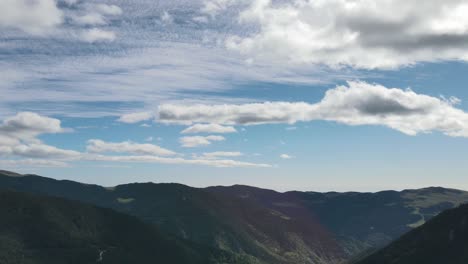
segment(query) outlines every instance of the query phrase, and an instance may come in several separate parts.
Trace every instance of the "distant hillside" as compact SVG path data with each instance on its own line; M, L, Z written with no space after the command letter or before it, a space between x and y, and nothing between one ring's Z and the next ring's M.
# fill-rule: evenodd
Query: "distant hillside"
M246 186L237 185L229 187L209 187L208 191L226 195L235 196L250 203L258 203L269 209L291 217L301 219L303 214L313 214L319 221L335 238L349 257L370 250L384 246L398 237L423 223L444 210L455 207L464 202L468 202L468 192L435 187L415 190L406 190L401 192L393 191L385 191L374 193L361 193L353 192L343 193L289 192L283 193Z
M463 205L457 208L445 211L432 219L420 227L413 230L383 249L360 261L356 264L413 264L417 263L432 264L464 264L468 263L468 205Z
M157 231L155 227L144 223L134 217L113 211L59 198L54 198L10 191L0 191L0 264L47 264L120 263L124 264L141 263L185 263L189 264L196 263L202 264L209 263L249 263L246 259L238 258L227 253L169 237Z
M335 193L291 192L283 193L246 186L214 187L200 189L177 184L165 184L143 183L122 185L110 188L67 181L62 181L36 176L13 177L0 173L0 188L44 194L72 199L110 208L136 216L146 222L156 225L163 233L173 235L208 246L251 257L259 261L270 264L301 263L307 264L318 263L338 263L363 252L386 245L406 232L426 221L443 210L454 207L463 202L468 202L468 192L439 188L431 188L399 192L391 191L375 193Z

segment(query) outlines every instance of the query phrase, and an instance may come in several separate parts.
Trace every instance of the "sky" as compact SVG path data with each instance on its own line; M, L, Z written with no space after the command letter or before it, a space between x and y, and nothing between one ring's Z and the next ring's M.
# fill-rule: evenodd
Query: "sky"
M367 0L183 0L168 1L146 0L1 0L0 5L0 169L109 186L133 182L176 182L198 187L221 185L243 184L278 190L327 191L372 191L440 186L468 190L468 106L468 16L468 2L460 0L439 1Z

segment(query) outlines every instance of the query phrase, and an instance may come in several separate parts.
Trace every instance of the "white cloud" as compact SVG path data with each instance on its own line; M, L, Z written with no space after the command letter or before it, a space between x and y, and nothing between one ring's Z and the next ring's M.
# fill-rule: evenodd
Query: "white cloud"
M98 42L107 42L114 41L116 37L116 34L112 31L105 30L97 28L91 28L93 29L84 30L80 36L83 41L91 43Z
M0 126L0 166L9 167L27 166L34 167L65 167L69 165L65 162L80 161L134 162L170 164L183 164L202 165L216 167L272 167L268 164L260 164L241 161L215 159L219 157L231 157L240 156L240 153L232 152L220 152L206 153L202 157L191 159L186 159L178 157L160 157L177 155L177 153L153 144L141 144L130 142L106 142L101 140L93 139L89 140L87 146L87 153L81 153L77 151L62 149L44 144L37 138L40 134L65 132L68 130L61 127L60 120L39 115L35 113L27 112L22 112L12 117L6 118ZM219 136L208 136L206 137L200 137L208 141L208 145L212 141L220 141L225 139ZM117 156L103 155L97 153L127 153L136 155ZM192 140L189 144L196 144L196 140ZM150 141L154 138L148 138Z
M115 16L120 15L123 13L122 9L118 6L114 5L102 4L96 4L91 8L103 14L107 15L111 15Z
M221 136L211 135L209 136L194 136L180 137L179 141L183 147L191 148L194 147L210 145L213 141L223 141L226 139L225 138Z
M63 23L63 13L57 6L55 0L2 0L0 3L0 27L19 29L27 33L37 35L42 35L47 33L54 29L58 26Z
M132 113L123 115L118 119L119 122L128 123L137 123L143 121L145 121L153 118L154 114L151 112L140 112L136 113Z
M250 6L240 13L239 20L242 24L252 25L258 29L247 35L234 35L227 39L226 46L256 60L263 60L278 62L325 64L333 67L344 65L362 68L392 68L422 62L432 62L442 60L461 60L468 61L468 49L466 43L468 39L468 3L463 0L442 1L436 0L421 1L387 0L364 0L360 1L342 0L301 0L276 3L270 0L254 0ZM221 10L213 5L213 12Z
M37 135L47 133L60 133L65 132L70 130L62 128L60 120L39 115L40 114L29 112L21 112L12 117L6 118L0 126L0 144L3 138L12 138L24 140L34 140Z
M203 6L201 9L201 13L206 14L213 18L222 12L226 10L232 5L237 4L235 3L239 1L233 0L204 0L203 2Z
M5 119L0 126L0 155L5 156L10 156L36 158L47 159L47 158L66 159L78 158L80 155L79 151L65 150L44 144L36 137L42 134L62 133L70 130L68 129L62 128L60 120L53 118L42 116L38 114L30 112L20 112L14 116Z
M97 153L111 152L120 153L128 153L146 155L154 155L165 156L176 155L176 153L172 151L153 144L142 144L134 143L129 141L116 143L114 142L107 142L100 140L96 139L88 140L87 150L90 152Z
M136 162L151 163L174 164L200 165L215 167L227 167L256 168L267 168L272 166L268 164L262 164L239 161L229 160L207 159L194 159L172 158L168 158L153 156L108 156L96 155L88 157L89 160L101 161L124 162Z
M36 159L23 159L19 160L0 160L0 166L5 167L12 167L10 168L22 167L26 166L31 167L68 167L69 165L65 162L52 160Z
M293 157L293 156L286 154L281 154L280 157L282 159L292 159Z
M207 159L216 159L222 157L236 157L243 156L243 153L239 152L231 152L221 151L217 151L215 152L207 152L202 154L201 157Z
M237 132L235 128L231 126L224 126L217 124L195 124L185 129L180 133L185 134L206 133L233 133Z
M173 17L166 11L165 10L161 16L161 20L166 23L172 23L173 21Z
M73 16L72 18L75 23L81 25L103 25L107 24L107 22L103 16L101 14L97 13L90 13L88 14L87 14L79 16Z
M79 152L71 150L67 150L56 148L56 147L43 144L32 144L28 145L20 145L12 147L10 154L18 156L44 159L49 158L68 159L77 158L81 155Z
M290 131L297 130L297 127L293 126L288 126L290 127L287 127L284 129Z
M454 107L453 103L459 100L447 100L426 95L418 94L410 90L404 90L396 88L389 88L379 85L362 82L349 82L347 86L341 86L328 90L320 102L313 104L302 102L271 102L234 105L192 105L194 106L168 104L160 106L158 112L158 121L169 123L175 122L194 123L215 123L229 125L251 125L281 123L293 124L300 121L326 120L351 125L381 125L389 127L410 135L438 131L450 136L468 137L468 113Z

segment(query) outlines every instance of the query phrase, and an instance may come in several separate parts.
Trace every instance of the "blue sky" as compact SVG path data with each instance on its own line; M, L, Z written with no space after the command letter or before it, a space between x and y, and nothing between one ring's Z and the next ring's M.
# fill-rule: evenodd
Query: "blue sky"
M423 6L416 2L351 0L312 1L262 0L133 1L51 0L8 0L0 2L0 168L109 186L129 182L178 182L194 186L245 184L280 190L370 191L438 186L468 189L466 178L468 146L468 92L465 86L468 78L468 20L464 14L468 7L464 1L429 1Z

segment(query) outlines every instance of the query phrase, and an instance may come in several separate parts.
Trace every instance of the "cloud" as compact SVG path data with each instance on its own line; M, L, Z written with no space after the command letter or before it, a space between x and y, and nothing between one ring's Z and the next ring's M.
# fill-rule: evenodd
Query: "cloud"
M215 152L206 152L201 155L202 158L211 159L216 159L222 157L236 157L243 156L243 153L239 152L229 152L221 151L217 151Z
M0 166L5 167L12 167L12 168L28 166L29 167L67 167L70 165L65 162L52 160L36 159L22 159L20 160L0 160Z
M88 157L89 160L101 161L122 162L134 162L151 163L174 164L199 165L209 166L214 167L230 167L253 168L268 168L273 166L268 164L254 163L239 161L229 160L207 159L193 159L173 158L169 158L153 156L107 156L97 155Z
M194 125L189 127L185 129L180 133L185 134L206 133L234 133L238 131L233 127L231 126L224 126L217 124L196 124Z
M12 147L9 154L18 156L34 158L38 158L45 159L49 158L68 159L77 158L81 155L78 151L60 149L53 146L42 144L37 144L23 145L24 144ZM0 152L1 154L1 149Z
M169 24L173 22L174 18L166 11L165 10L161 16L161 21L162 21Z
M228 125L251 125L284 123L291 124L316 120L334 121L340 123L350 125L380 125L392 128L409 135L438 131L449 136L468 137L468 113L454 106L454 102L459 102L459 100L449 100L416 93L408 89L388 88L380 85L361 82L349 82L347 86L339 86L326 92L324 97L320 102L313 104L302 102L271 102L234 105L196 105L192 106L169 104L159 106L158 117L159 122L172 123L214 123Z
M134 113L126 114L122 115L118 120L119 122L128 123L137 123L139 122L148 120L153 118L154 114L151 112L137 112L139 113Z
M294 157L287 154L281 154L280 157L282 159L291 159Z
M70 130L61 127L61 121L57 119L39 115L40 114L29 112L20 112L14 116L6 119L0 125L0 143L3 137L14 138L24 140L32 140L40 134L51 133L60 133L65 132Z
M201 13L206 14L213 18L222 12L226 10L231 6L235 4L239 1L233 0L204 0L203 2L203 6L201 9Z
M142 144L134 143L129 141L116 143L114 142L107 142L100 140L96 139L88 140L87 151L94 153L114 152L117 153L128 153L144 155L150 155L167 156L176 155L176 153L172 151L153 144Z
M71 130L61 127L61 121L57 119L39 115L40 114L29 112L21 112L13 116L5 119L0 126L0 156L10 156L34 158L46 159L50 158L63 159L79 158L80 154L78 151L66 150L44 144L36 137L42 134L53 134L66 132Z
M124 12L122 10L119 6L115 5L101 4L95 4L97 5L93 5L92 8L93 9L101 13L106 15L110 15L115 16L120 15Z
M270 0L256 0L239 14L239 23L256 28L249 34L233 35L226 40L226 46L256 60L266 60L272 62L308 64L324 64L334 67L343 65L369 69L379 68L388 69L423 62L433 62L443 60L461 60L468 61L468 16L468 4L462 0L445 1L429 0L425 2L397 0L366 0L360 1L338 0L321 0L315 1L301 0L276 3Z
M91 13L87 14L79 16L73 16L72 18L75 23L79 25L92 25L90 26L99 25L103 25L107 24L107 22L103 16L101 14L97 13Z
M91 28L93 29L84 30L81 35L80 37L83 41L91 43L98 42L110 42L115 40L116 36L115 32L101 29L97 28Z
M190 148L209 145L214 141L224 141L225 139L224 137L220 136L211 135L209 136L194 136L180 137L179 141L183 147Z
M63 23L64 16L62 11L57 6L55 0L2 0L0 3L0 27L18 29L30 34L37 35L43 35L51 31Z
M67 129L62 128L60 120L43 116L30 112L21 112L14 116L5 119L0 126L0 165L7 167L29 166L30 167L65 167L70 165L66 162L83 161L131 162L159 163L164 164L183 164L200 165L216 167L272 167L268 164L259 164L241 161L218 159L220 157L229 157L240 156L240 154L235 152L219 152L207 153L202 157L191 159L186 159L178 157L163 157L177 155L177 153L153 144L140 144L128 141L124 142L107 142L96 139L87 140L87 152L83 153L77 151L62 149L42 143L37 137L42 134L67 132ZM199 137L207 140L209 145L212 141L220 141L225 139L219 136L208 136L206 137ZM133 154L124 156L104 155L99 153L122 153ZM187 140L187 144L196 144L197 140ZM198 144L205 144L204 141Z

